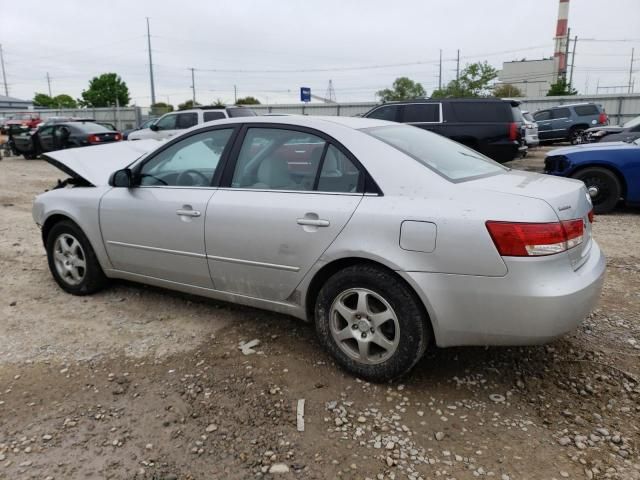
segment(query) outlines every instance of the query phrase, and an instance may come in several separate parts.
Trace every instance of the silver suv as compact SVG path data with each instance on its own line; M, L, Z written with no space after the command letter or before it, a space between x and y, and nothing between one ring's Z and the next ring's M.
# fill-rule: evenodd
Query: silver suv
M164 115L148 128L143 129L133 132L128 135L128 140L155 139L160 140L172 137L184 130L206 122L228 118L241 117L256 116L256 114L252 109L240 106L228 106L226 107L202 107L186 110L171 112Z

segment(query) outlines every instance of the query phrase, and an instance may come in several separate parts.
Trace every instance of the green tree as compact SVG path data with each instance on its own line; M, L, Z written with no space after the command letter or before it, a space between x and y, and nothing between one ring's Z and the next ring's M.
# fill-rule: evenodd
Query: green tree
M53 105L53 99L49 95L42 93L38 93L36 92L34 96L33 101L34 105L37 106L49 108Z
M170 112L174 111L174 106L170 104L163 102L156 102L150 106L152 114L155 115L161 115Z
M115 73L105 73L95 77L89 82L89 88L81 93L82 98L81 105L91 107L109 107L118 104L121 106L127 106L130 100L129 91L125 82Z
M237 105L259 105L260 101L256 98L252 96L248 96L243 98L238 98L236 102Z
M394 81L391 89L387 88L379 91L375 94L383 101L392 101L405 100L415 98L424 97L426 96L426 92L421 84L413 81L407 77L399 77Z
M511 84L505 83L496 86L493 91L493 96L500 98L505 98L524 97L523 92L517 87Z
M575 95L578 93L565 79L559 78L555 84L551 84L550 88L546 96L564 96Z
M65 94L61 94L54 97L41 93L35 93L33 101L34 105L49 108L77 108L78 104L76 100L69 95Z
M67 94L62 94L55 96L52 100L52 108L78 108L78 102L74 98Z
M497 70L485 61L467 64L460 74L459 79L451 81L446 87L433 91L432 98L463 97L484 97L491 96L492 92L491 83L498 75Z
M212 106L218 107L222 107L226 106L226 104L222 99L218 98L217 98L215 102L212 103Z
M188 100L183 103L179 104L178 105L178 110L185 110L194 108L198 106L200 106L200 104L196 102L194 104L193 100Z

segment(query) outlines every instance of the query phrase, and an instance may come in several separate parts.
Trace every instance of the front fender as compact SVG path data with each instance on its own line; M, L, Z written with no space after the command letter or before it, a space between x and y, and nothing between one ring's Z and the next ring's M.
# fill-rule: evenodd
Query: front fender
M111 269L112 266L103 243L100 227L99 216L99 205L102 197L111 187L77 187L75 188L63 188L49 191L37 196L34 201L32 211L33 218L39 227L45 229L51 228L50 222L59 217L65 217L71 220L79 226L87 237L103 270Z

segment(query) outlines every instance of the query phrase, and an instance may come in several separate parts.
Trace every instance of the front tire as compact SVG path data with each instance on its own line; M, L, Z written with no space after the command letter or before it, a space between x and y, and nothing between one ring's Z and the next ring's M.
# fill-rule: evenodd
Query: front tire
M592 201L595 213L600 214L611 212L619 202L622 190L620 182L615 173L607 169L599 167L591 167L578 171L572 178L582 180L585 184Z
M75 295L88 295L103 289L107 283L107 279L88 240L80 228L73 222L65 220L54 225L48 234L46 242L46 246L49 268L55 280L62 289L68 293Z
M321 289L316 302L315 315L316 330L321 343L344 369L355 375L374 382L388 381L406 374L422 357L431 338L431 333L424 309L414 292L392 273L380 267L369 265L356 265L340 271L330 277Z
M578 127L570 130L569 138L571 145L575 145L585 143L583 138L585 129Z

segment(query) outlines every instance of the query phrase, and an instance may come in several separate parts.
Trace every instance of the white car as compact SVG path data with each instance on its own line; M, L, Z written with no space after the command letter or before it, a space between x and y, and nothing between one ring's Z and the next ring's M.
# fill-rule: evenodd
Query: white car
M539 145L538 130L538 126L531 113L527 111L522 112L524 122L525 130L525 142L528 148L536 147Z
M238 106L230 106L228 107L204 107L167 113L161 117L153 124L148 128L141 129L133 132L128 135L128 141L147 139L163 140L174 136L187 129L206 122L228 118L256 116L255 112L249 108Z

